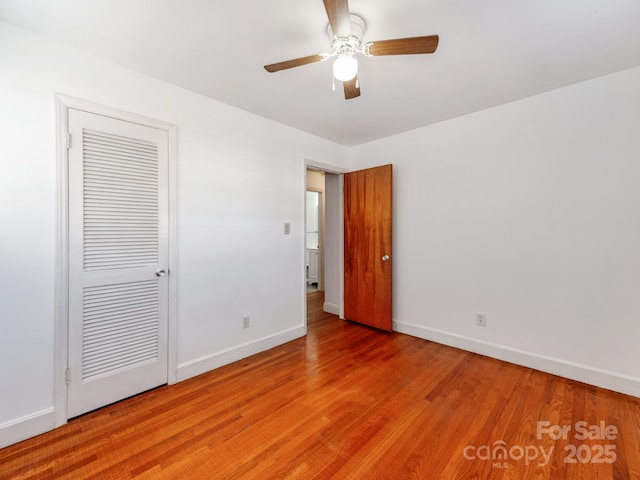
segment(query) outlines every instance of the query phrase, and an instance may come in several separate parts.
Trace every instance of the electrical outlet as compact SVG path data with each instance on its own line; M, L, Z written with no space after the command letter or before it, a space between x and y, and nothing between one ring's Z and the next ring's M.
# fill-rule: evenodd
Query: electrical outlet
M486 327L486 314L482 313L476 313L476 325L484 327L485 325Z
M250 315L249 317L248 315L243 317L243 328L249 328L250 324Z

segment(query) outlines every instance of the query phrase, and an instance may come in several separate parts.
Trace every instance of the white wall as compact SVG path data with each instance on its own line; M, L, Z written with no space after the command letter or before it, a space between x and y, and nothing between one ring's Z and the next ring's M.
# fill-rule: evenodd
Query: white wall
M352 169L394 163L394 317L400 331L520 363L640 396L640 130L640 67L353 148ZM487 313L487 327L475 326L475 312Z
M342 190L341 186L342 176L335 174L325 174L325 252L325 298L323 310L343 317L342 312L342 301L341 294L343 286L343 218L341 214L342 206Z
M0 232L0 365L0 446L53 427L53 381L54 281L56 214L55 94L60 93L178 125L178 272L178 379L183 379L245 355L305 333L304 312L303 258L305 158L340 168L346 167L347 148L230 107L5 24L0 23ZM251 315L251 329L242 329L242 315ZM292 235L283 235L283 223L291 222Z

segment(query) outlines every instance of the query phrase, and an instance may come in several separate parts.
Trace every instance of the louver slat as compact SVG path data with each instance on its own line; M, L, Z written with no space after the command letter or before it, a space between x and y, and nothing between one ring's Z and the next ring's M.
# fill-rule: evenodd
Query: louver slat
M157 279L113 285L86 287L83 292L84 300L83 329L83 379L87 379L123 368L156 359L158 355L159 341L158 321L159 295Z
M141 267L158 263L158 148L156 143L85 129L83 133L83 183L84 257L83 266L85 271Z

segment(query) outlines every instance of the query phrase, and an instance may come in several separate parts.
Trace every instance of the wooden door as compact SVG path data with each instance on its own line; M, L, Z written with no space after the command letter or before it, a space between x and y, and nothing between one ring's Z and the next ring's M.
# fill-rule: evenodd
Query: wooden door
M386 331L392 331L392 164L344 174L344 314L346 319Z
M69 348L67 377L68 383L68 416L73 417L167 382L168 366L168 133L162 130L70 108L68 126L70 134L69 163Z

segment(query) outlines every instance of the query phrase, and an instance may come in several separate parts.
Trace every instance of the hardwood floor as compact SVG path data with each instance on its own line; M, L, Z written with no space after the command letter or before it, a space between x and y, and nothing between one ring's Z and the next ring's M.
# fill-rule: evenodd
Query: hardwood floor
M634 398L400 334L380 332L322 313L322 293L316 292L309 296L309 336L180 383L153 390L85 415L56 430L0 450L0 478L193 479L417 479L640 479L640 399ZM608 438L580 439L583 424L587 427L609 427ZM538 421L571 428L565 438L554 439L558 430L539 432Z

